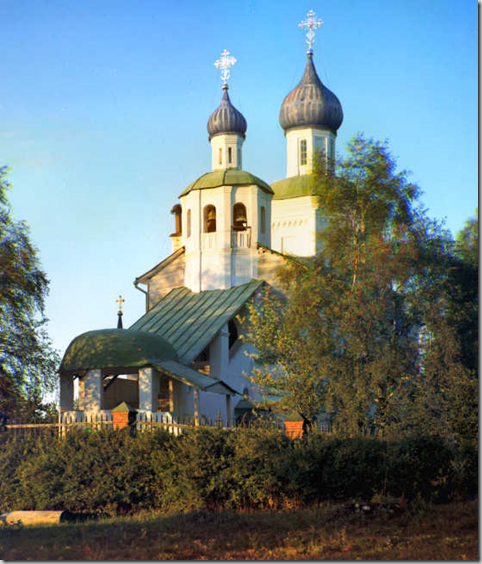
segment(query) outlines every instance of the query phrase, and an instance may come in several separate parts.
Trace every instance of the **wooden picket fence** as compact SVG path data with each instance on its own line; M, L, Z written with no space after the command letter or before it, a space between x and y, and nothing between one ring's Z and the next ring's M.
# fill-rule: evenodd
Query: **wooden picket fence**
M74 429L84 428L93 432L102 429L115 429L114 422L110 413L88 413L78 412L64 414L61 422L52 423L34 422L29 423L12 421L0 426L0 435L5 433L9 436L37 436L41 435L62 436ZM136 432L152 431L155 429L162 428L175 435L181 435L185 430L200 427L212 427L231 430L248 426L245 422L233 420L229 423L220 419L210 420L202 417L197 420L191 416L186 416L179 421L174 420L169 413L149 413L141 412L136 414L136 419L130 427Z

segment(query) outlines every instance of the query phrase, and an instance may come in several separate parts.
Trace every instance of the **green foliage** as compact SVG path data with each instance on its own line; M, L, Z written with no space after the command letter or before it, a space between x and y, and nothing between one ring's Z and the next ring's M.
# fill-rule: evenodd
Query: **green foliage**
M45 298L48 291L48 281L39 264L38 253L31 242L26 224L12 219L6 193L10 187L7 177L7 167L0 167L0 262L1 266L0 279L0 412L18 417L18 415L31 416L40 402L43 393L54 391L57 378L55 374L59 361L58 354L52 350L50 341L45 329L46 320L43 315Z
M407 180L407 172L396 172L396 164L386 145L358 136L348 146L348 156L335 164L321 157L314 174L321 208L329 221L320 234L323 249L314 257L288 260L280 273L285 297L268 290L249 309L251 328L247 337L256 349L258 365L250 378L265 400L278 398L278 407L299 413L310 428L317 419L329 422L339 435L364 436L375 428L385 436L418 433L443 433L459 440L476 431L477 406L473 402L473 381L463 362L463 345L449 314L451 301L449 273L454 254L453 243L441 227L428 219L417 205L418 188Z
M396 441L387 441L374 438L339 438L311 432L304 440L290 441L281 430L268 426L232 431L218 429L198 429L177 437L162 431L145 432L135 437L124 431L71 432L64 438L42 437L34 438L20 437L7 441L0 446L0 495L3 510L65 509L75 513L98 514L129 514L141 510L159 510L164 512L210 510L293 509L327 501L369 500L376 494L402 496L407 500L418 498L429 500L463 499L477 494L477 449L471 442L456 448L440 438L415 436Z

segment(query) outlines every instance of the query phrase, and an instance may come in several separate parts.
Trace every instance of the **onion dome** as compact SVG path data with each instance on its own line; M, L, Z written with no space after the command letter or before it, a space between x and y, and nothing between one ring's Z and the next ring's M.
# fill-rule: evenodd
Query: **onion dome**
M285 98L281 107L279 121L285 132L294 128L311 127L328 130L336 133L343 120L343 113L341 104L336 96L327 88L323 84L318 76L312 58L313 56L311 50L308 54L308 59L304 74L300 82Z
M243 115L231 103L228 93L228 86L226 83L223 87L224 93L220 104L210 117L207 124L207 130L209 134L209 140L216 135L221 134L233 133L240 135L244 138L247 127L247 123Z

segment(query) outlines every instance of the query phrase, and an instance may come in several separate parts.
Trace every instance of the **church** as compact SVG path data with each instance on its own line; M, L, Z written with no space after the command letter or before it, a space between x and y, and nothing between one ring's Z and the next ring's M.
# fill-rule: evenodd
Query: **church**
M100 413L108 418L123 401L133 410L177 422L222 419L229 424L251 409L249 398L259 400L247 377L253 369L252 346L241 338L247 327L247 307L267 285L279 291L277 271L287 255L312 256L319 250L318 234L325 222L312 188L310 175L314 156L321 151L334 159L337 131L344 119L339 99L320 81L313 59L314 30L322 24L311 10L300 26L306 28L308 49L306 67L299 83L285 98L281 105L279 121L285 135L287 161L286 178L270 184L243 169L243 145L246 139L247 120L231 103L228 83L230 67L237 61L225 50L215 64L221 71L223 82L221 101L206 123L212 153L211 169L184 188L172 210L175 226L172 236L172 254L135 279L134 285L146 296L146 313L130 327L89 331L75 338L67 348L60 367L60 410L63 421L75 419L79 414ZM74 379L78 380L78 400L74 410Z

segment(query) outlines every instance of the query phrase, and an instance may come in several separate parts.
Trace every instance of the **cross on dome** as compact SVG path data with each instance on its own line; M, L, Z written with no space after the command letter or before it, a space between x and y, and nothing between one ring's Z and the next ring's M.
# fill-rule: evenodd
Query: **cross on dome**
M223 80L223 87L227 85L227 81L230 76L230 69L237 61L225 48L222 53L220 58L214 63L215 67L221 70L221 77Z
M117 304L118 302L119 309L119 313L122 313L122 303L124 303L125 302L125 298L124 300L120 294L119 297L116 301Z
M307 53L310 54L312 53L312 45L315 41L314 37L315 35L315 30L320 27L324 22L320 19L316 19L314 10L310 10L307 14L307 19L301 22L298 26L301 29L307 28L309 30L306 34L306 42L309 48Z

